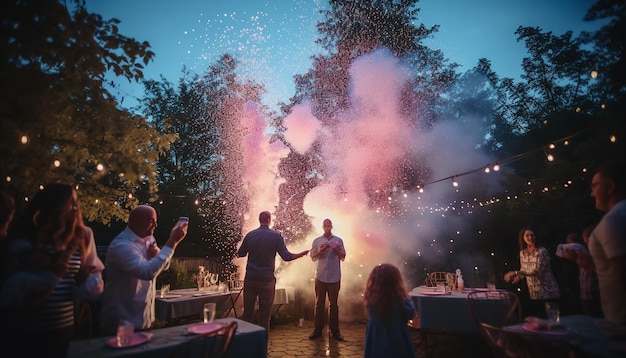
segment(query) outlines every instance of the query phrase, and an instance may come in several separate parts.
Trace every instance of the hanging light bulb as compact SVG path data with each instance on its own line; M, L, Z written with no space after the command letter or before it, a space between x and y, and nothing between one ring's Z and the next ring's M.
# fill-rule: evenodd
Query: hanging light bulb
M544 154L545 154L548 161L550 162L554 161L555 158L554 157L551 153L548 153L544 152Z
M453 177L452 180L452 184L454 187L458 187L459 184L458 183L455 178L457 177Z
M598 74L598 71L596 70L592 70L591 72L591 76L593 79L597 78Z
M484 170L485 173L490 173L490 167L488 166L486 166Z
M500 169L500 165L496 163L495 165L494 163L493 170L495 171L499 171Z

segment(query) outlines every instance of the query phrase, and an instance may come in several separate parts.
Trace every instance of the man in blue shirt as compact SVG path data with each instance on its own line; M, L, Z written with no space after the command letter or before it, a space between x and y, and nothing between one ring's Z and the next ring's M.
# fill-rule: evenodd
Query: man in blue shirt
M246 234L238 251L238 257L248 256L243 291L244 306L243 311L243 320L253 323L255 303L258 297L259 304L258 325L265 327L269 335L271 309L274 298L276 281L275 274L275 257L277 252L284 261L291 261L307 255L309 250L294 254L287 250L283 236L276 231L269 228L271 221L271 212L264 211L259 214L260 227L251 231Z

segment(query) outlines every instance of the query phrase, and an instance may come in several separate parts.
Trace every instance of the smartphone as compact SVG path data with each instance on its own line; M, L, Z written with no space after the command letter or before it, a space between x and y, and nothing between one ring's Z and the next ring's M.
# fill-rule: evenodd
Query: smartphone
M179 223L184 224L184 223L188 223L189 219L189 218L185 216L181 216L180 218L179 216Z

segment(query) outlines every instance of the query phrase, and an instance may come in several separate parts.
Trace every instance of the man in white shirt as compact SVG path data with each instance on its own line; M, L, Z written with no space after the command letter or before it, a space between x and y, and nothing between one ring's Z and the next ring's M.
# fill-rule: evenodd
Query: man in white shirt
M326 321L325 312L325 303L327 294L329 301L329 326L331 333L331 337L337 340L345 341L339 330L338 307L338 296L340 288L341 275L340 262L345 259L346 253L342 239L332 234L332 223L330 219L324 219L323 224L324 234L313 241L310 256L313 261L317 261L317 265L315 277L315 297L314 330L309 337L310 340L322 337L322 331Z
M100 320L101 333L107 335L115 335L119 320L129 320L137 330L149 329L155 321L155 312L154 305L156 293L155 284L156 277L164 270L168 268L176 247L186 236L189 222L180 221L171 229L169 237L163 248L159 249L153 236L154 231L157 226L157 215L155 209L147 205L140 205L133 209L130 214L127 226L110 244L106 256L106 282L101 309Z
M593 259L593 263L598 277L602 310L606 319L626 326L626 171L624 165L612 164L599 166L596 170L592 180L591 189L591 196L595 198L595 205L597 209L606 213L590 235L588 246Z

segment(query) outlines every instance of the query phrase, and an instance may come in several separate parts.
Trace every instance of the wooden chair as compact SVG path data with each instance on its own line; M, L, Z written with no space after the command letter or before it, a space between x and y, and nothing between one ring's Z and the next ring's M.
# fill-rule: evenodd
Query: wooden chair
M521 323L522 319L520 299L515 293L507 291L471 291L467 297L467 302L471 313L479 329L481 323L486 323L496 327L500 328L506 325Z
M436 287L437 283L444 283L449 285L456 286L456 274L449 272L431 272L426 279L426 285L430 287Z
M177 347L168 357L172 358L219 358L226 357L232 343L232 340L238 326L236 321L233 321L219 329L202 335L198 335Z
M537 335L526 334L504 330L486 323L481 323L481 330L488 339L489 346L495 358L576 358L580 356L574 346L564 341L559 341Z

